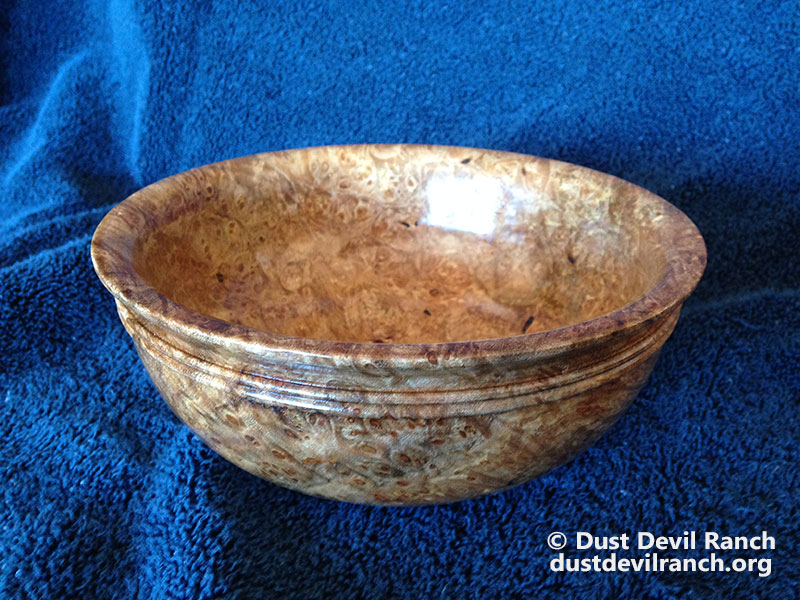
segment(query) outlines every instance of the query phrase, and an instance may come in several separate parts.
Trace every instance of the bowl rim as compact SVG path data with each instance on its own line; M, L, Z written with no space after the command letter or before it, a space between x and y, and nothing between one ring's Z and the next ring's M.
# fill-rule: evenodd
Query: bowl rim
M102 283L115 298L135 314L167 331L173 331L193 340L224 346L230 350L257 354L269 351L337 358L376 360L385 359L403 359L413 362L430 362L432 357L459 358L481 358L535 353L544 356L575 349L640 326L670 313L691 294L705 270L707 259L705 243L695 224L679 209L664 199L639 186L612 175L572 163L521 153L464 146L421 144L348 144L303 147L246 155L201 166L163 178L135 192L111 209L98 224L91 241L91 257L94 268ZM274 155L337 149L341 150L390 149L398 146L418 151L448 151L454 155L473 156L477 153L518 160L544 161L586 171L619 187L626 186L661 206L665 220L658 230L665 243L666 267L661 277L645 294L614 311L563 327L505 337L447 342L413 343L378 343L362 341L339 341L289 336L235 324L193 311L166 297L139 276L132 264L133 248L139 235L149 230L147 219L142 219L139 207L145 200L162 198L177 181L213 168L224 168Z

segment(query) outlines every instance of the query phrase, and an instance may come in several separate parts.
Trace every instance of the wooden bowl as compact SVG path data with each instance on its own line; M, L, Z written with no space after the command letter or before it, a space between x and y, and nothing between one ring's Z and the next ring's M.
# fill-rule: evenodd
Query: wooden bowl
M120 317L154 383L176 414L219 454L248 471L280 485L314 495L354 502L397 505L449 502L493 492L525 482L574 457L612 425L643 385L678 317L680 307L700 279L706 260L704 243L692 221L666 201L628 182L578 166L519 154L457 147L367 145L290 150L235 159L184 172L144 188L113 209L98 226L92 242L92 261L101 280L115 298Z

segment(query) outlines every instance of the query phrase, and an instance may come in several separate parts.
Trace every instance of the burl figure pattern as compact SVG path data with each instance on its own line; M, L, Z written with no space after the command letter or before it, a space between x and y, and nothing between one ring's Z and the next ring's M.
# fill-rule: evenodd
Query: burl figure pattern
M688 218L667 202L625 181L566 163L496 151L434 146L366 145L295 150L234 159L173 176L139 191L107 214L93 238L92 257L99 276L116 300L119 313L151 378L176 414L222 456L256 475L309 494L349 501L382 504L439 503L474 497L525 482L574 457L612 425L642 387L677 320L681 304L697 284L706 263L702 237Z

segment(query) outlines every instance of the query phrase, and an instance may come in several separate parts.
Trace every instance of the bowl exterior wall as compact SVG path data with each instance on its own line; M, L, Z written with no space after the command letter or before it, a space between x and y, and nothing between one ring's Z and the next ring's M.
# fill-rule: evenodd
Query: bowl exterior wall
M547 391L517 398L518 408L482 414L452 414L415 417L408 408L398 416L388 409L381 416L374 411L361 417L359 407L343 403L340 410L286 404L286 399L275 395L272 403L269 394L254 399L254 390L242 386L239 380L198 373L157 350L146 329L138 327L124 307L119 311L152 380L175 414L218 454L249 472L282 486L312 495L351 502L387 505L433 504L462 500L495 492L529 481L572 459L610 428L635 397L655 365L664 337L670 333L676 319L668 319L657 342L608 379L596 376L597 383L583 381L583 391L555 399Z

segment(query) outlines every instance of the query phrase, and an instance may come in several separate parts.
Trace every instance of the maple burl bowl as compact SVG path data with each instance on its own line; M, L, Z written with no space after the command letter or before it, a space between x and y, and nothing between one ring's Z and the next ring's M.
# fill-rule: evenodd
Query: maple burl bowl
M401 145L364 145L299 149L238 158L175 175L142 189L114 208L98 226L92 242L92 258L99 277L115 299L120 317L155 385L176 414L219 454L251 473L307 494L354 502L398 505L448 502L482 495L523 483L571 459L605 432L629 405L651 371L661 347L674 328L682 304L700 279L706 260L703 239L689 218L665 200L620 179L567 163L511 153L467 148Z

